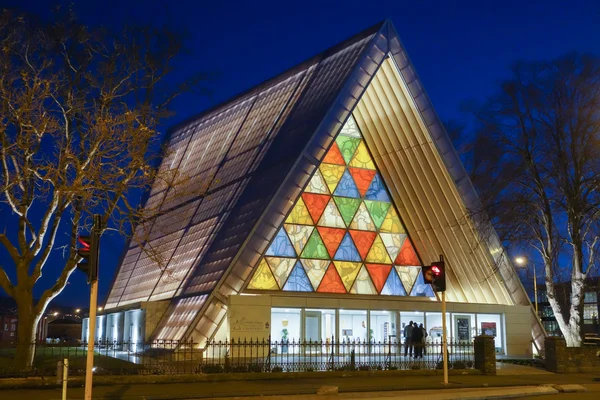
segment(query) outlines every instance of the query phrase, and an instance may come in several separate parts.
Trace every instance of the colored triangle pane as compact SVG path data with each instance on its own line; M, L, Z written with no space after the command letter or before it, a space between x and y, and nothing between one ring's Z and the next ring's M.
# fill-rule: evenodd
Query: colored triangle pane
M346 163L350 162L353 156L361 141L361 139L342 135L337 135L336 142L338 145L342 155Z
M361 197L364 197L376 173L376 170L370 170L351 167L350 166L349 171L353 178L357 188Z
M407 295L405 290L395 269L392 269L381 292L382 295L405 296Z
M391 264L392 262L388 254L384 244L379 234L375 239L373 244L370 249L365 261L370 263Z
M350 290L354 282L362 264L359 262L333 261L336 269L347 291Z
M361 134L354 119L352 115L350 115L340 132L340 135L348 136L357 138L361 138Z
M329 201L330 197L329 195L309 193L303 193L302 198L314 223L317 223Z
M396 266L395 268L405 289L407 293L410 293L417 278L417 277L421 271L421 267L414 267Z
M318 220L318 225L323 226L338 228L346 228L344 221L333 199L331 199L327 205L319 221Z
M384 286L392 268L392 265L376 264L365 264L366 269L367 269L372 280L378 293L382 291L383 287Z
M320 170L317 170L314 174L309 183L305 189L305 192L323 194L329 194L329 191L327 185L322 176Z
M365 196L365 199L370 200L375 200L387 202L390 202L390 199L384 186L383 180L378 172L374 177L369 187Z
M435 297L435 295L431 286L431 285L425 283L423 278L422 271L420 271L417 277L413 287L410 293L410 296L431 297Z
M377 229L380 227L384 220L391 205L391 203L387 202L374 201L370 200L365 200L365 204L368 210Z
M406 233L404 228L396 212L394 207L390 207L386 216L383 222L380 227L380 232L399 233Z
M322 163L319 168L322 176L330 192L333 193L345 170L344 166L329 164Z
M335 267L331 264L330 264L318 287L317 292L328 293L346 293L346 290L342 281Z
M355 246L350 235L346 233L334 257L335 260L349 261L353 261L357 262L362 261L358 251Z
M368 231L348 230L358 251L362 260L366 258L375 238L378 234L376 232Z
M329 254L328 256L327 250L317 230L313 230L313 231L301 255L302 259L303 258L329 259Z
M267 250L266 255L273 256L292 257L296 257L296 253L288 237L284 228L282 227L278 232L271 245Z
M344 238L345 230L339 228L317 227L323 242L330 256L333 257L338 249L343 238Z
M370 295L374 295L378 294L378 292L370 278L369 274L364 266L362 266L358 274L350 291L350 293L357 294Z
M395 261L395 265L406 266L420 266L421 264L413 247L410 240L405 240L401 248Z
M325 274L330 263L330 261L326 260L306 259L302 259L301 262L314 289L317 290L320 284L322 279Z
M313 288L305 271L303 267L299 261L297 261L294 268L289 276L289 277L283 288L284 291L309 292L313 292Z
M360 205L349 227L349 228L358 230L362 230L375 231L376 229L371 217L363 201Z
M359 198L361 197L359 192L351 175L347 169L343 175L335 190L334 195L337 196L341 196L355 198Z
M313 226L302 225L284 224L284 227L293 246L297 254L301 254L306 244L307 243L314 228Z
M391 259L395 260L407 236L405 234L389 233L380 232L380 235L388 253Z
M364 140L360 142L360 143L352 159L349 164L349 166L358 168L362 168L366 169L375 170L375 165L369 153L365 144Z
M248 289L267 290L280 290L270 268L264 259L262 259L254 275L249 283L247 287Z
M295 258L266 257L265 258L270 267L277 282L279 287L283 287L296 261Z
M291 212L286 219L286 223L296 224L311 225L313 224L313 222L309 212L305 205L304 201L300 197L291 211Z
M344 159L336 142L335 141L327 153L322 162L330 164L344 165L346 164Z
M335 197L334 195L334 200L341 215L346 225L350 225L351 222L361 202L360 199L344 197Z

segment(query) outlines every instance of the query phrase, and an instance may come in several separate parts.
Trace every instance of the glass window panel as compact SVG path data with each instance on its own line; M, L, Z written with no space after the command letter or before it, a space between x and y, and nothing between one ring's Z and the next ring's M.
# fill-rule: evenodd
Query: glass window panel
M306 244L307 243L314 228L313 226L302 225L284 224L284 226L292 244L297 254L301 254Z
M284 228L282 226L278 232L275 238L268 249L265 255L271 256L294 257L297 255L286 233Z
M388 277L392 268L392 265L376 264L365 264L365 265L378 293L382 291Z
M395 312L372 310L370 313L370 333L369 331L370 340L374 343L396 343L396 329ZM387 353L388 348L379 346L375 346L373 350L378 353ZM391 348L394 353L395 351L395 346Z
M376 170L369 170L352 167L350 167L349 171L353 178L353 179L361 197L365 196L367 191L370 186L373 179L376 173Z
M416 296L435 297L435 295L431 286L431 285L425 283L423 277L422 272L419 267L414 269L419 269L419 272L417 278L410 294L410 296Z
M370 263L391 264L392 262L388 254L384 244L380 236L377 235L365 260Z
M378 233L368 231L348 230L358 251L362 259L366 259L370 249Z
M314 290L305 271L300 261L297 261L294 268L289 277L283 288L284 292L285 291L310 292Z
M367 270L363 264L360 270L350 291L350 293L356 294L371 295L377 295L378 292L373 283Z
M380 235L389 255L392 260L396 260L399 252L407 236L404 234L380 233Z
M279 287L282 288L291 272L297 259L293 258L267 257L265 257L267 262L271 268L271 269Z
M337 186L334 193L335 196L341 196L353 198L360 198L360 194L356 185L349 171L347 169L344 173Z
M349 165L352 167L375 170L375 166L367 149L364 141L361 141Z
M263 258L260 263L256 272L252 278L248 286L248 289L269 290L278 290L279 288L275 279L266 261Z
M419 261L415 251L410 241L406 239L403 243L401 248L396 259L395 264L403 266L416 266L420 265L420 261Z
M387 202L391 201L388 195L384 185L383 180L378 173L374 177L368 189L366 194L365 199L371 200L375 200Z
M330 257L334 257L343 239L346 232L344 229L324 227L317 227L321 237Z
M367 310L339 310L339 322L340 320L339 337L345 342L364 342L368 339L367 334ZM349 352L352 350L347 346L343 346L339 351Z
M318 222L330 199L329 195L309 193L302 193L302 198L307 209L314 223Z
M338 197L334 196L333 198L345 224L350 225L355 214L359 207L361 203L361 199L342 197Z
M350 235L346 233L334 257L335 260L360 262L361 258L358 251L355 246Z
M307 259L302 259L301 262L314 289L317 290L325 274L330 263L331 262L327 260Z
M344 159L336 142L334 142L330 149L325 156L322 162L329 164L344 165L346 164Z
M359 138L350 137L342 135L340 135L336 138L336 142L339 148L346 163L350 162L353 156L361 141L361 139Z
M322 163L319 168L322 176L329 190L329 192L333 193L345 170L344 166L330 164L326 164Z
M374 231L376 230L375 226L365 205L363 201L360 205L349 227L356 230L363 230Z
M295 224L312 225L313 223L312 219L308 210L301 196L293 208L291 212L288 216L285 222L289 224Z
M383 295L406 296L407 294L401 281L398 275L396 269L392 268L384 286L381 293Z
M407 293L411 293L414 284L422 268L417 267L413 267L395 266L396 270L405 289Z
M305 192L324 194L328 194L330 193L327 185L321 174L320 170L317 169L315 173L309 182L308 186L305 190Z
M595 292L586 292L584 295L584 303L597 303L597 293Z
M271 340L281 343L292 342L298 343L301 338L301 309L294 309L272 308L271 311ZM299 350L297 346L289 346L285 347L281 346L280 349L282 353L287 353L298 352Z
M377 229L379 229L384 220L391 205L391 203L375 201L365 200L365 204L375 225Z
M334 261L332 261L346 289L346 291L350 291L351 288L362 265L360 262Z
M395 207L390 207L386 216L380 228L380 232L399 233L406 233L404 228L394 208Z
M302 259L303 258L329 259L327 249L321 238L319 232L314 229L301 255Z
M346 290L342 281L334 265L330 264L328 268L321 281L317 291L327 293L346 293Z

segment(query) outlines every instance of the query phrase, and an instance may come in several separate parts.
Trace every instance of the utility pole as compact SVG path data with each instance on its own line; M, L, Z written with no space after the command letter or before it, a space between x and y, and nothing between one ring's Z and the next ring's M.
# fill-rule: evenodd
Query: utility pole
M444 284L444 291L442 291L442 340L443 362L443 372L444 376L443 384L446 385L448 384L448 361L447 342L446 319L446 303L445 288ZM444 262L443 255L440 255L440 262Z

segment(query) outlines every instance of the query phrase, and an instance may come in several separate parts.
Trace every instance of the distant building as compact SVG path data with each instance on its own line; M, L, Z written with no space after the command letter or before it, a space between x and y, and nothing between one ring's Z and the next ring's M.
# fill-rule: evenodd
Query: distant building
M16 340L17 322L17 315L9 312L4 312L0 311L0 343L12 342Z
M80 319L63 318L59 318L48 322L47 331L47 339L59 339L63 341L76 341L80 339L82 334L82 323Z

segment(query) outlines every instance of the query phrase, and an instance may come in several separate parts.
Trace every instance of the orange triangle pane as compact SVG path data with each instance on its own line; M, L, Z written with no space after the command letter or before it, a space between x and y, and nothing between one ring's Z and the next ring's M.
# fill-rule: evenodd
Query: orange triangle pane
M420 266L421 264L413 247L410 240L405 240L400 250L396 259L395 264L401 266Z
M330 198L330 196L322 194L308 193L302 193L302 198L314 222L317 223L323 212Z
M369 264L365 264L365 265L373 282L374 283L378 293L381 293L392 267L392 265L376 264Z
M364 197L376 173L376 170L370 170L352 167L350 167L349 170L353 178L361 196Z
M334 142L322 162L332 164L340 165L344 165L346 164L344 159L342 155L336 142Z
M327 293L346 293L345 287L333 263L331 263L320 284L316 292Z
M330 256L330 257L334 257L335 254L343 238L345 233L344 229L325 227L317 227L318 230Z
M376 232L368 231L348 230L360 255L363 260L366 258L369 251L377 234Z

